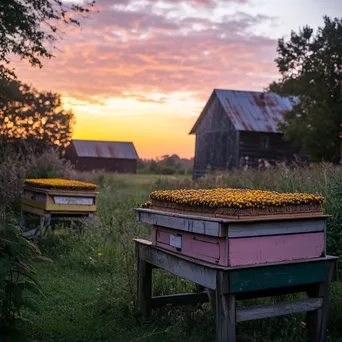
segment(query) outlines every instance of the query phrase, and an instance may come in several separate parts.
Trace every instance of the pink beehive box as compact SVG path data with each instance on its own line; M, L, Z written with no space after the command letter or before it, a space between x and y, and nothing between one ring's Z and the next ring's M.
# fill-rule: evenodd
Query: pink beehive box
M269 218L238 220L182 214L168 211L140 208L135 210L137 221L152 225L152 244L159 248L207 262L223 266L239 266L316 258L326 255L326 214L307 215L303 217Z

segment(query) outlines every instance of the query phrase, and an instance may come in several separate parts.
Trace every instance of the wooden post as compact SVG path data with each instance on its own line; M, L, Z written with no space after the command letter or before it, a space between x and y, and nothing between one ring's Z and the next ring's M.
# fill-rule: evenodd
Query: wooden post
M142 316L144 322L149 322L151 315L151 309L152 287L152 265L139 258L139 247L138 245L136 250L137 258L137 269L138 273L137 282L137 294L138 306Z
M225 283L225 278L223 272L217 272L216 285L216 313L215 317L216 321L216 342L236 342L236 299L234 294L227 294Z
M216 318L216 291L208 288L206 290L208 294L209 300L211 307L214 318L215 320Z
M308 342L326 342L326 338L328 317L329 295L330 287L330 283L334 275L334 263L326 262L326 279L322 282L311 285L307 291L308 296L311 298L315 298L319 297L323 299L322 307L320 309L309 312L306 313L306 320L308 331Z
M44 230L45 224L45 216L40 216L40 223L39 228L42 233L43 228Z
M25 227L25 215L23 211L21 211L20 216L20 228L22 231Z
M51 224L51 213L47 213L45 216L45 226L50 226Z

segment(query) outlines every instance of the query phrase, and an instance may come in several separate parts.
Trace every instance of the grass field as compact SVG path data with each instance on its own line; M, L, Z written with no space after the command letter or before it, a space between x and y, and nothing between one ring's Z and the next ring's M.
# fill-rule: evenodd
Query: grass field
M329 223L328 240L329 253L341 255L341 238L342 206L339 201L342 190L342 170L321 166L313 169L303 170L250 171L210 177L195 184L186 176L122 175L79 175L80 179L94 181L98 184L100 193L98 218L83 223L83 233L61 230L39 241L41 251L52 261L36 262L35 267L40 275L40 280L47 298L37 298L41 309L40 315L25 311L25 317L30 320L24 326L30 341L43 342L67 342L162 341L167 342L178 341L214 341L214 322L208 304L189 307L164 308L154 312L156 319L149 325L142 325L135 307L135 264L132 238L137 237L150 237L150 227L136 222L131 209L146 201L150 192L155 189L172 188L228 186L241 187L268 188L285 191L318 191L329 198L326 204L327 212L333 215ZM239 341L281 342L290 341L296 342L305 341L306 330L301 323L303 315L292 315L285 317L246 322L238 324ZM337 282L332 286L329 331L329 341L342 341L342 284ZM154 295L174 293L194 290L194 285L188 282L158 270L154 277ZM270 297L264 301L273 301Z

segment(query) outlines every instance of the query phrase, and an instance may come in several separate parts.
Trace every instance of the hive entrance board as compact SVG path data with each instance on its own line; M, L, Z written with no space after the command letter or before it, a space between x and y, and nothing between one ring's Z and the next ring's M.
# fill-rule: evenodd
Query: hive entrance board
M54 202L57 204L67 204L86 205L92 205L94 204L94 200L93 198L79 197L75 197L57 196L53 196Z

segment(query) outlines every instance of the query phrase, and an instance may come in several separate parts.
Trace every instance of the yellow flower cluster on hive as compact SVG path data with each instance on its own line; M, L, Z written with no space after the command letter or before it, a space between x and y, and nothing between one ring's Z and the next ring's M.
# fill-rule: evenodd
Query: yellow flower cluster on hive
M96 185L91 183L82 182L73 180L53 179L26 179L24 183L30 186L48 189L54 189L75 190L94 190L96 189Z
M140 206L143 208L151 208L152 204L150 201L148 201L144 203Z
M161 190L155 191L150 194L151 200L169 202L189 206L194 206L218 208L255 208L276 207L302 205L323 204L325 200L323 196L311 194L299 193L280 193L272 191L223 188L215 188L217 189L181 190Z

